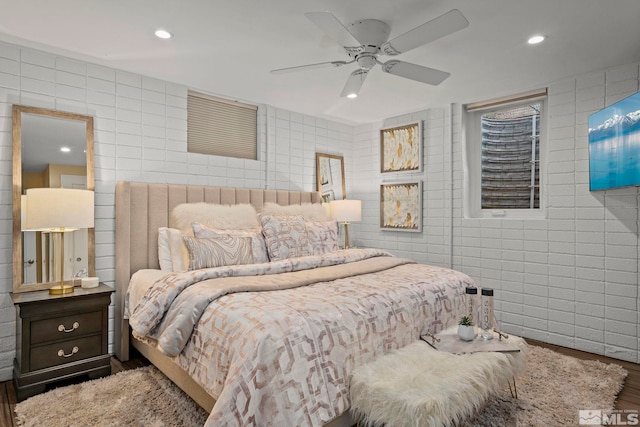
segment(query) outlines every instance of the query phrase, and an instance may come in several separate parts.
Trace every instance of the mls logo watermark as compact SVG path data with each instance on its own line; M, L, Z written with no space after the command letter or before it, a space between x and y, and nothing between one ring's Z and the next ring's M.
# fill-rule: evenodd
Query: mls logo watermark
M592 409L588 410L579 410L579 425L599 425L622 426L634 426L639 425L639 418L637 410L614 410L610 411L598 409Z

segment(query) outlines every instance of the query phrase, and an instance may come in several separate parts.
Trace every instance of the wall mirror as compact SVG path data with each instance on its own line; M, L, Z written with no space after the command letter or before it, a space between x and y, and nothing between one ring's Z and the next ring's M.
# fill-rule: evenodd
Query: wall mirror
M323 202L328 202L332 200L341 200L346 198L344 171L344 160L343 156L320 153L316 153L316 159L317 189L322 195Z
M94 136L93 117L66 112L26 106L14 105L12 111L13 165L12 215L13 223L13 292L23 292L48 289L54 280L51 276L53 270L52 266L50 233L38 231L22 231L22 225L24 212L22 206L22 197L27 189L48 187L57 188L84 188L94 191ZM65 234L65 280L79 275L95 276L95 234L93 228Z

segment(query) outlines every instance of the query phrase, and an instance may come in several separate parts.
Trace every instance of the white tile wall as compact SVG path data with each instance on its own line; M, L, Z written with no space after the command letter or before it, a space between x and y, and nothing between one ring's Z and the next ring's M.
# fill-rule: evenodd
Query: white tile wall
M639 65L632 65L568 79L549 85L548 110L546 184L543 198L548 208L546 218L531 220L463 218L462 109L458 106L420 112L357 128L354 151L356 196L363 199L363 221L351 227L358 244L383 248L418 261L453 267L469 274L479 285L496 289L496 308L504 329L528 337L639 363L638 256L639 189L635 188L590 193L588 187L588 154L587 121L588 115L639 90ZM409 177L424 180L423 233L417 234L378 230L378 185L383 179L379 173L378 130L380 126L416 120L424 120L425 173Z
M315 151L344 155L350 163L354 128L342 124L261 105L258 111L259 145L259 161L200 155L186 152L186 98L188 88L11 44L0 43L0 213L0 353L0 381L11 379L13 359L15 355L15 310L11 302L11 199L12 173L11 104L23 104L75 112L95 116L96 244L96 271L102 281L113 286L115 261L114 244L115 217L114 200L115 182L122 180L168 183L180 183L312 191L315 187ZM351 163L346 164L347 192L351 182ZM110 344L113 338L113 309L110 318L111 329Z
M362 199L362 222L351 224L356 246L383 247L397 255L414 259L420 262L442 265L448 264L450 258L451 220L451 200L449 188L451 184L450 165L450 150L442 143L450 134L449 114L443 110L432 110L418 112L402 117L389 119L384 122L356 127L353 151L353 191L348 192L348 198ZM423 233L384 231L379 229L379 200L380 184L384 182L421 180L423 184ZM379 128L417 121L423 121L423 136L424 142L423 153L424 169L422 173L395 174L380 174L379 137Z
M640 314L638 310L638 192L636 188L594 193L588 192L588 159L586 125L589 114L638 90L639 64L635 64L550 84L546 188L543 197L548 207L546 220L463 219L462 108L456 104L354 127L263 105L258 109L259 159L255 161L186 153L186 87L12 45L0 43L0 210L0 358L0 381L10 378L15 348L15 313L9 295L11 283L11 104L18 103L89 114L95 117L96 228L96 267L103 282L114 283L114 185L119 180L310 190L315 188L315 152L344 155L348 197L363 200L363 220L350 228L358 246L381 247L417 261L456 268L472 276L480 286L496 288L498 315L506 331L558 344L638 362ZM379 171L379 127L422 119L424 127L424 171L418 174L382 176ZM417 234L379 230L379 183L399 179L423 180L423 232Z

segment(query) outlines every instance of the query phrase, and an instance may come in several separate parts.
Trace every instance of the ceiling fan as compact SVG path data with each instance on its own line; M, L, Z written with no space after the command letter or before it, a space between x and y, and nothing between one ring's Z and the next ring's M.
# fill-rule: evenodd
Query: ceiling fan
M305 13L306 17L321 29L331 38L342 46L351 59L347 61L333 61L276 69L270 72L277 74L327 67L339 67L356 62L359 68L352 72L343 89L341 96L352 98L356 97L369 71L377 64L381 65L382 71L391 74L432 85L438 85L448 77L450 73L398 60L391 60L383 62L377 58L381 55L395 56L463 29L470 24L459 10L454 9L388 41L390 26L381 20L367 19L356 21L347 28L331 12L313 12Z

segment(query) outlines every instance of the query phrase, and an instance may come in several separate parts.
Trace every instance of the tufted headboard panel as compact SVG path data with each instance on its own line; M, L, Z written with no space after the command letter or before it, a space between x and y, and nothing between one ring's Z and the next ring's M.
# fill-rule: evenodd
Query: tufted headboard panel
M317 192L291 191L185 185L161 184L121 181L116 184L115 206L116 210L115 236L116 270L115 280L116 286L115 318L116 322L116 353L121 360L128 360L128 322L123 318L124 298L131 275L136 271L142 269L158 269L158 227L169 227L169 218L174 207L182 203L192 203L203 202L219 204L252 204L259 213L266 202L270 202L285 205L308 203L321 203L321 195Z

